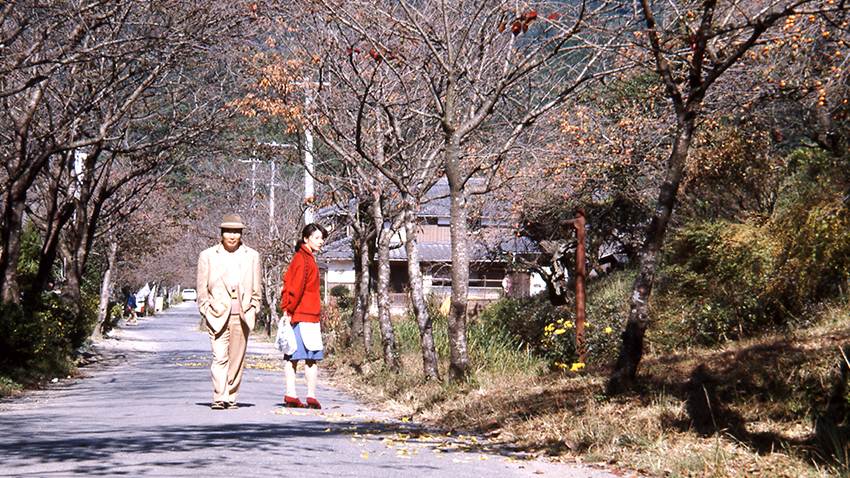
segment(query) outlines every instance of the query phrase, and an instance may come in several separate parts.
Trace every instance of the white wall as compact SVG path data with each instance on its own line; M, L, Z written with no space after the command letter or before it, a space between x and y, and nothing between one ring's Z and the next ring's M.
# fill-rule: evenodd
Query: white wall
M546 292L546 284L542 277L537 273L532 273L530 279L530 289L529 294L532 296L542 292Z
M353 268L353 264L349 261L335 261L328 264L326 278L326 282L335 284L340 283L354 284L355 280L355 272Z

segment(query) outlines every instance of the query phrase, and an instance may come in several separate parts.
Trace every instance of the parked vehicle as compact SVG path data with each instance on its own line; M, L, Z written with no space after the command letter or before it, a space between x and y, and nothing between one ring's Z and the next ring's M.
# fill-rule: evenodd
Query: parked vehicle
M188 289L188 288L183 290L181 296L183 301L196 301L197 299L197 294L195 290L196 289Z

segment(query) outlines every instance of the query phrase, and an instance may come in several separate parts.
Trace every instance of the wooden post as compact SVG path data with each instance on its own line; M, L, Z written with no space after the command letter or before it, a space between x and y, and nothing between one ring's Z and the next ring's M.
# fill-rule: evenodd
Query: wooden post
M584 210L576 210L576 222L575 222L577 242L576 263L576 332L577 344L580 355L579 359L581 363L585 363L586 357L585 324L586 280L586 222Z
M580 363L585 363L586 357L585 325L586 317L585 313L586 293L586 224L585 211L582 209L576 209L576 219L562 221L562 225L570 225L575 227L577 240L576 257L576 336L577 347L579 351L579 359Z

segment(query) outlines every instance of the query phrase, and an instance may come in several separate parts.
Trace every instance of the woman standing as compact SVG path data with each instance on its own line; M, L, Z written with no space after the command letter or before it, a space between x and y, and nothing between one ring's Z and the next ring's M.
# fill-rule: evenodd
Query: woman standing
M292 324L295 333L297 349L293 355L284 355L285 363L286 394L284 399L286 407L321 409L321 404L314 398L318 372L317 361L323 359L320 324L321 305L318 268L313 254L321 249L328 232L321 226L316 224L308 224L303 228L294 256L284 277L281 305L285 322ZM306 405L299 400L295 388L295 376L298 360L305 360L305 377L307 384L307 392Z

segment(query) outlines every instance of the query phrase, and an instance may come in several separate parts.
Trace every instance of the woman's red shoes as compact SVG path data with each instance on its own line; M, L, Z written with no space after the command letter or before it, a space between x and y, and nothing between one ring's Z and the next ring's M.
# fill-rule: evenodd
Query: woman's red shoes
M284 398L285 407L290 408L301 408L320 409L322 408L320 404L316 399L312 397L308 397L306 400L306 405L299 400L299 399L295 397L291 397L287 395Z

